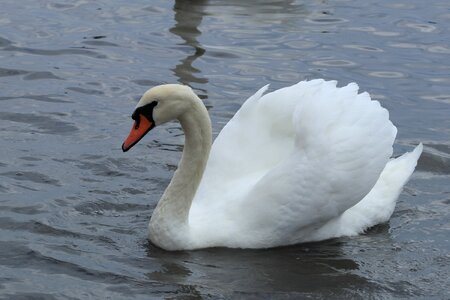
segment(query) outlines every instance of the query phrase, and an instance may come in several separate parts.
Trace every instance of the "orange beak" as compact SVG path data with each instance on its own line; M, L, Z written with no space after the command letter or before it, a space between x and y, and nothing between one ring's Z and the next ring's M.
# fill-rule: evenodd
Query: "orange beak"
M144 115L140 114L139 115L139 122L135 122L128 136L122 145L122 149L124 153L125 152L132 148L137 143L154 127L154 123L147 119Z

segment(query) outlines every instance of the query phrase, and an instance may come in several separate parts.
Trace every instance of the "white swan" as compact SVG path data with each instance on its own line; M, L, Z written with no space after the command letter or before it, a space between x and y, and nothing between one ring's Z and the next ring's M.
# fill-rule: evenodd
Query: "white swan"
M422 150L422 143L411 152L390 160L397 129L389 120L388 111L366 93L358 94L358 86L353 83L338 89L335 81L325 81L319 79L300 83L263 95L268 86L262 88L245 102L241 108L223 129L211 147L211 123L205 106L189 87L175 84L157 86L147 91L140 100L132 117L136 122L121 148L126 152L155 126L177 118L185 133L185 146L178 168L154 211L149 224L149 239L159 247L169 250L193 249L210 247L265 248L359 234L370 227L389 219L402 188L412 174Z

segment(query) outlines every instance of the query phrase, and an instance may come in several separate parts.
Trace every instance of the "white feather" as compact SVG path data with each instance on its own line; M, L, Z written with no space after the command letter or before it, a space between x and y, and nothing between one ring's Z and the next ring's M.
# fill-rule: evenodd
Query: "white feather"
M342 88L336 88L336 81L313 80L278 90L262 96L267 85L246 101L242 107L223 129L214 142L205 172L192 205L190 216L192 234L207 237L214 246L248 247L252 248L269 247L323 239L362 232L366 228L379 223L379 215L390 215L401 188L414 168L418 155L402 165L391 162L386 166L392 153L392 147L397 130L390 121L388 112L366 93L358 94L358 87L354 82ZM364 202L353 210L349 210L369 193L380 177L377 187L370 194L370 206L366 212ZM394 184L390 171L386 171L379 177L385 167L405 175L399 179L400 184ZM340 221L340 230L330 224L344 214L348 222ZM353 213L365 212L364 220L352 222ZM388 189L386 185L395 185L396 189Z
M168 250L214 247L265 248L319 240L360 233L369 227L387 221L393 212L397 198L414 169L422 150L421 144L415 150L396 159L390 160L397 129L390 121L388 111L366 93L358 93L358 86L354 83L338 89L335 81L326 81L319 79L300 83L263 95L268 86L262 88L245 102L241 108L222 130L209 151L211 134L210 121L201 100L188 88L177 85L160 86L148 91L139 102L139 107L158 100L153 117L157 120L179 119L186 134L185 147L180 165L153 214L150 223L150 239L156 244Z

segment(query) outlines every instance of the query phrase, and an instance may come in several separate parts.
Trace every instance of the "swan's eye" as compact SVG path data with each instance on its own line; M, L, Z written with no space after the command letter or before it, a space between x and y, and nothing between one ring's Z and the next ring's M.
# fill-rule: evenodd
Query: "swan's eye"
M150 113L153 114L153 112L154 108L158 105L158 101L154 101L149 104L145 106L149 108L147 108Z
M157 101L153 101L153 102L137 108L133 113L131 117L135 122L136 125L135 126L136 129L139 128L140 121L140 117L141 113L143 115L149 120L154 123L153 116L153 111L154 107L159 103Z
M156 101L154 101L150 103L142 107L141 106L142 111L141 113L147 117L152 120L153 118L153 110L156 105L157 107L158 102Z
M135 125L134 128L137 129L139 128L140 120L139 113L138 115L137 110L135 110L132 115L133 116L131 116L134 121L135 121Z

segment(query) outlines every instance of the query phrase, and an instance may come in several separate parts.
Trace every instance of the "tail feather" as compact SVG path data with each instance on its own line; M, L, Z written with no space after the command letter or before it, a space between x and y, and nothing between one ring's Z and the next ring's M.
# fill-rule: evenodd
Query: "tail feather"
M369 193L357 204L346 211L339 217L331 220L324 225L321 229L317 231L312 240L321 240L335 237L356 235L363 232L367 229L381 223L387 222L391 216L395 208L396 202L404 186L410 178L417 164L417 162L423 150L423 146L421 142L412 152L406 153L395 159L391 159L385 167L376 184Z

